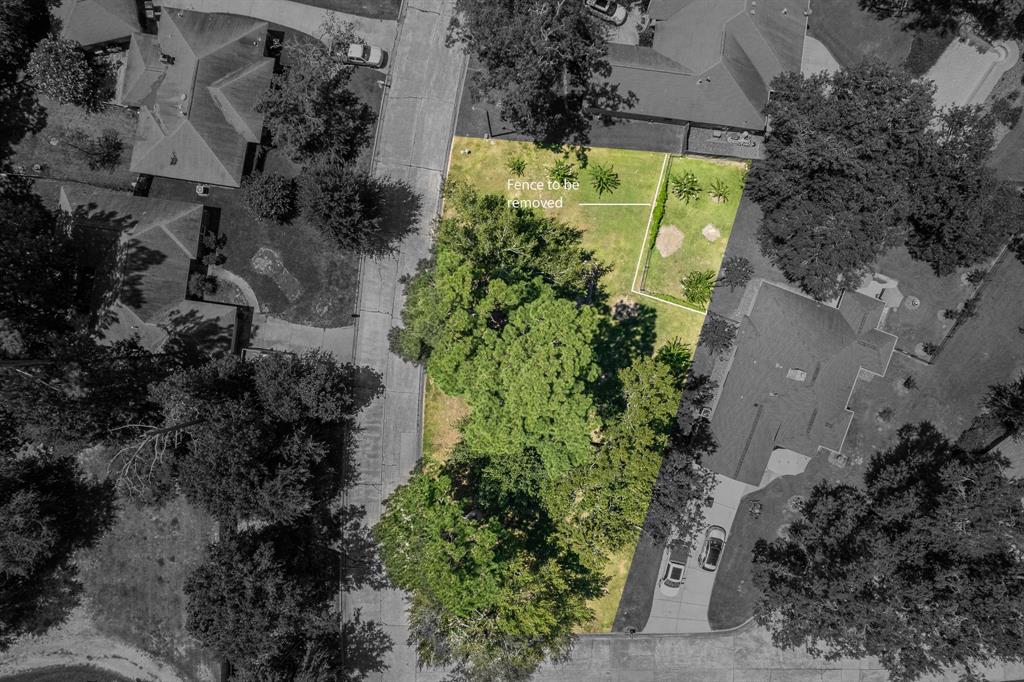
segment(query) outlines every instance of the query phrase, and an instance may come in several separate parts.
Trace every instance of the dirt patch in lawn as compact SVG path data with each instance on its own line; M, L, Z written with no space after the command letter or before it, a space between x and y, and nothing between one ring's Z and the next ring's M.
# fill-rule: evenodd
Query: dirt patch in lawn
M669 257L681 248L685 237L676 225L669 225L663 227L659 230L655 245L656 249L663 258Z
M301 297L303 292L302 285L284 264L280 254L272 248L260 247L250 260L251 267L257 273L271 278L290 302L293 303Z
M708 224L703 227L701 232L705 239L710 242L714 242L721 238L721 231L712 224Z

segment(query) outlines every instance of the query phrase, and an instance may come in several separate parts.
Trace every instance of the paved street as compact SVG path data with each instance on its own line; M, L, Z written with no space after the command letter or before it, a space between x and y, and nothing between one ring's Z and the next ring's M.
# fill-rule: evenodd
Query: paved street
M421 199L421 212L412 232L405 237L394 254L381 258L365 258L362 264L359 315L355 343L355 363L371 367L382 374L386 394L363 411L360 420L362 430L355 458L360 474L359 483L347 493L347 502L362 505L367 509L366 523L373 524L379 517L383 500L408 477L420 456L420 430L422 371L388 352L387 332L398 323L405 298L398 278L414 271L418 262L429 254L431 228L439 207L441 188L465 61L460 51L443 47L452 3L446 0L412 0L406 5L393 57L391 82L379 129L374 165L375 174L405 183ZM419 679L414 650L405 644L408 636L403 595L397 591L364 590L342 596L343 610L347 615L360 608L364 618L381 622L396 644L387 662L389 669L376 679L392 681Z

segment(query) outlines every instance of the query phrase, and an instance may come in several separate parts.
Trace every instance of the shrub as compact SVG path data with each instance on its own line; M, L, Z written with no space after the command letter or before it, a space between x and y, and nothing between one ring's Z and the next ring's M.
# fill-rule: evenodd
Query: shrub
M879 420L885 423L891 422L895 414L894 408L887 406L878 412L877 416Z
M933 356L938 352L938 346L931 342L926 342L922 344L922 350L926 355Z
M280 223L288 221L295 215L296 203L296 188L294 180L275 173L254 173L243 180L241 187L242 196L247 212L258 220L272 220Z
M527 164L523 158L519 156L515 156L507 159L505 163L506 168L516 177L520 177L524 175Z
M706 307L711 298L716 279L716 272L709 270L704 271L694 271L687 274L681 282L684 295L689 301L702 307Z
M729 257L723 261L719 283L725 285L729 286L730 290L740 287L744 287L750 280L754 273L754 269L749 260L743 257Z
M960 313L957 309L949 308L942 311L943 319L950 320L955 320L959 317Z
M620 186L620 179L618 174L610 167L595 163L588 168L593 188L597 191L599 196L606 192L611 193Z
M76 42L56 37L46 37L39 41L31 55L25 72L36 90L43 93L61 103L92 108L97 104L97 75L94 71L85 52Z
M730 197L730 191L728 185L720 179L715 178L709 185L709 191L712 198L718 203L723 203L728 201Z
M669 179L666 175L659 189L652 215L651 223L652 225L652 249L654 241L657 237L664 214L668 195L668 187Z
M986 276L986 271L981 268L977 268L970 271L966 276L966 280L971 284L976 286L981 284L984 280Z
M548 176L550 180L563 184L567 181L574 181L577 177L577 172L573 165L564 159L557 159L553 166L548 169Z
M1009 95L998 98L992 102L991 109L991 113L997 122L1013 129L1020 117L1024 107L1014 104L1019 91L1015 91Z
M187 285L187 294L192 297L201 299L216 293L218 289L218 283L215 277L200 273L194 273L189 277Z
M671 175L672 192L677 198L688 204L698 198L702 192L702 188L696 176L692 172L686 171L681 175Z
M907 376L903 382L903 386L908 390L913 390L917 388L917 384L916 379L912 376Z
M207 266L218 266L223 264L227 259L222 252L226 242L226 236L218 236L212 232L206 231L201 238L201 262Z
M379 238L380 216L382 198L380 184L365 172L354 170L339 164L330 163L317 166L304 176L299 191L299 202L303 215L333 243L344 249L368 251Z
M736 325L717 315L709 314L705 320L700 333L699 344L715 355L725 354L733 346L736 334Z

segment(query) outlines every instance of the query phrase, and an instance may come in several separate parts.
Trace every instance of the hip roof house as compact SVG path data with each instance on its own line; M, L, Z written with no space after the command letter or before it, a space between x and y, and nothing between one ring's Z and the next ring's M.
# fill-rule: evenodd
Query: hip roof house
M206 207L199 204L141 197L84 186L61 186L59 203L62 211L70 216L70 233L78 248L80 269L92 283L91 290L84 293L98 333L109 342L136 337L144 347L156 352L172 338L177 338L208 351L237 349L239 324L238 307L211 302L186 300L187 283L190 273L197 270Z
M126 43L133 34L142 31L139 19L139 11L135 0L64 0L52 10L53 14L60 21L62 37L77 42L86 48L113 42Z
M134 172L228 187L237 187L262 135L263 115L254 109L273 78L274 60L264 56L268 23L234 15L213 14L167 9L160 16L157 35L133 34L119 88L119 102L140 109L130 168Z
M769 83L776 75L789 71L800 71L809 0L651 0L648 11L655 24L652 47L610 42L608 58L613 68L606 81L619 85L619 92L634 92L639 99L636 107L613 114L624 118L760 131L767 127L763 109L769 98Z

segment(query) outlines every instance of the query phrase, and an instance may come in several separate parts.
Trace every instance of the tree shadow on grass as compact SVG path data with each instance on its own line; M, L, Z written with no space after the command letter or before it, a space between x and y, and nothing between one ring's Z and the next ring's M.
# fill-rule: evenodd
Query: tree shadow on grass
M367 254L377 256L396 253L400 242L409 234L415 231L423 208L421 197L407 182L391 178L379 180L377 188L380 204L380 213L379 228L370 238L364 249Z

